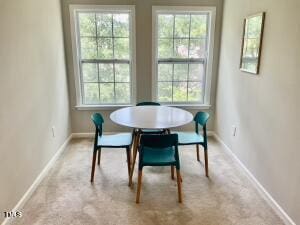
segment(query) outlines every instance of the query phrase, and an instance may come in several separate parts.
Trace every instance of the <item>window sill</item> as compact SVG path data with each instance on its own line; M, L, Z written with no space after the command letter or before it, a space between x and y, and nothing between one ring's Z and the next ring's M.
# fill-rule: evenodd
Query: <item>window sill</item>
M191 109L200 110L210 109L211 105L207 104L199 104L195 105L183 104L161 104L165 106L176 107L189 110L189 109L193 110Z
M116 110L125 107L135 106L133 105L77 105L76 107L75 105L75 109L81 111L88 111L105 110ZM179 104L161 104L164 106L176 107L185 109L189 110L190 109L201 110L210 109L211 105L205 104L197 105Z
M105 110L115 110L125 107L129 107L134 105L76 105L75 108L76 110L83 111L87 110L88 111Z

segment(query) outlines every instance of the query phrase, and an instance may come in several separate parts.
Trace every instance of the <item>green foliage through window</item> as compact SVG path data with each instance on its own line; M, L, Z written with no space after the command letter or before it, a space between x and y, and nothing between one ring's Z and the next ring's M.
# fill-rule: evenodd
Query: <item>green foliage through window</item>
M131 71L130 67L131 63L130 54L130 14L121 12L109 12L78 12L77 16L79 28L78 38L80 46L80 63L83 104L129 104L131 100Z
M157 98L159 102L174 103L203 103L204 95L205 77L207 61L206 57L208 49L208 35L209 13L158 13L157 18Z

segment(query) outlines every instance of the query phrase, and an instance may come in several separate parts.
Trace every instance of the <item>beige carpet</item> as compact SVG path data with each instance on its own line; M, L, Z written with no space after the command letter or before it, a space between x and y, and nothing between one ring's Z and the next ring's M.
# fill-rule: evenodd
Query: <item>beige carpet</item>
M212 137L209 141L209 159L210 179L205 178L203 164L197 162L194 146L182 147L180 151L183 181L183 204L178 204L176 182L170 179L170 168L144 168L143 185L141 195L141 201L139 205L135 204L135 199L137 175L136 170L134 176L134 189L129 189L128 180L125 149L103 149L101 167L96 167L95 182L93 186L89 181L90 176L92 139L76 139L72 141L68 148L22 210L24 217L15 219L12 224L25 224L58 225L62 224L75 225L80 224L87 225L91 224L116 225L190 225L194 224L201 225L225 225L229 224L246 225L274 225L283 223L257 192L239 168L226 154L222 148ZM201 155L203 160L203 151Z

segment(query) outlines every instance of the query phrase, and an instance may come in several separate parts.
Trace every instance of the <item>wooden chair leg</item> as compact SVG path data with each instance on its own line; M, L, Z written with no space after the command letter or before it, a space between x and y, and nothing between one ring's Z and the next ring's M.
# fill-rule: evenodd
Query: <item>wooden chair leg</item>
M102 148L98 149L98 165L100 165L101 153L101 149Z
M206 177L209 177L208 172L208 153L207 149L204 149L205 161L205 169Z
M182 203L182 194L181 181L181 177L180 170L176 169L177 182L178 190L178 199L179 203Z
M196 147L197 157L197 161L200 161L199 146L199 144L197 144Z
M171 166L171 179L174 180L175 179L174 172L174 166Z
M140 196L142 181L142 170L139 170L138 175L138 183L137 188L136 199L136 203L138 204L140 200Z
M126 148L127 161L128 173L129 178L130 178L131 164L131 150L129 146L128 148Z
M134 139L133 150L133 155L131 168L130 172L129 181L129 186L132 186L132 180L134 169L137 153L138 149L139 139L139 134L136 134Z
M93 182L94 180L95 165L96 163L97 150L94 150L93 153L92 165L91 176L91 180L89 181Z
M132 181L134 169L136 160L137 153L137 149L136 147L133 151L133 156L131 168L130 173L129 182L129 186L132 186L133 181L132 183Z

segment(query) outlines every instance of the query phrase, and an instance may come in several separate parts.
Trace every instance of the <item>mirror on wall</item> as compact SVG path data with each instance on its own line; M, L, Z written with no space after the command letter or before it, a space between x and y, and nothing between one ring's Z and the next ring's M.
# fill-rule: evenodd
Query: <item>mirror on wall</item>
M259 72L260 58L261 54L262 42L264 24L265 16L265 12L262 12L257 14L248 17L244 19L244 24L242 44L241 52L240 65L240 69L243 71L248 72L254 74L258 74Z

